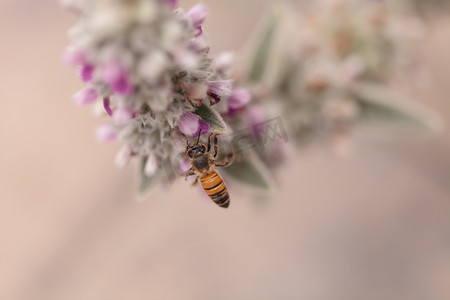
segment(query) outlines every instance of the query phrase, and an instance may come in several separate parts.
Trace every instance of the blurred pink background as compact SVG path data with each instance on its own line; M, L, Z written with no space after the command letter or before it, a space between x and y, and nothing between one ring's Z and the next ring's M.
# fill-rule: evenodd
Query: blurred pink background
M450 135L447 131L440 135L414 134L401 131L390 133L387 139L357 131L353 154L343 159L332 155L322 144L303 150L279 176L282 188L275 198L261 204L233 191L231 209L223 210L203 198L198 190L181 180L169 188L161 189L141 203L134 200L135 169L131 166L121 171L112 164L120 144L102 145L95 140L94 129L102 121L93 116L89 108L75 108L70 97L82 86L73 71L60 65L61 53L69 42L66 32L76 19L50 0L0 0L1 69L0 78L0 136L2 141L0 159L0 299L84 299L406 299L450 299ZM450 121L450 17L440 17L430 21L426 43L419 50L431 71L432 80L430 85L406 91L441 114L444 120ZM224 50L239 50L245 42L268 1L205 1L210 10L210 17L205 26L214 54ZM188 8L196 2L181 0L181 7Z

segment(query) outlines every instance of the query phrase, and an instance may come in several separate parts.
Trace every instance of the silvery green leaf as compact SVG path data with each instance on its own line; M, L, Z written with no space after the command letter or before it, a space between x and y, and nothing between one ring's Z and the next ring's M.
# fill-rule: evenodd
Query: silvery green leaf
M212 66L213 60L211 58L207 57L203 58L200 62L199 69L204 71L208 71L211 66Z
M221 134L227 132L227 126L223 119L218 112L215 111L211 106L204 104L202 104L194 113L199 116L202 120L210 125L210 131L216 133Z
M434 131L440 131L442 127L442 122L439 116L435 113L419 103L405 98L397 94L382 86L366 83L358 83L353 85L351 89L352 93L356 98L358 102L360 110L360 114L359 121L367 123L381 123L412 126L422 128Z
M274 180L266 166L254 155L250 155L247 160L237 161L228 167L224 169L224 173L225 173L231 177L236 185L240 185L262 192L269 193L273 192L274 188L273 184Z
M148 156L141 158L139 166L138 183L139 184L138 188L139 196L142 196L149 192L151 189L157 185L162 177L162 175L161 171L157 171L154 175L150 176L146 175L145 172L145 167L148 157Z

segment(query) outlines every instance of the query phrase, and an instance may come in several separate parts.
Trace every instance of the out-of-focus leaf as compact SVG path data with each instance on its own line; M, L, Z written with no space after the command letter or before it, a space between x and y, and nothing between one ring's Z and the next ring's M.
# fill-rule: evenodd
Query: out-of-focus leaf
M438 115L419 103L412 100L408 100L384 87L372 84L364 83L357 83L352 86L351 91L356 98L359 104L360 112L359 121L369 123L381 123L411 126L436 131L442 130L442 121Z
M208 105L202 104L195 112L195 114L199 116L202 120L210 125L210 130L215 133L221 134L227 132L227 126L220 114L218 113L214 110Z
M270 53L277 25L277 19L272 15L269 19L267 24L264 24L265 29L263 31L261 38L259 42L256 46L253 56L253 60L249 70L249 80L253 82L259 82L263 76L267 64L269 53Z
M289 58L292 51L295 51L297 40L297 17L288 8L283 5L278 5L265 13L265 15L250 38L247 46L246 59L250 63L248 66L248 81L252 83L264 84L267 88L272 89L278 88L286 77L286 74L291 66Z
M251 155L248 159L242 161L238 161L234 163L230 166L224 169L224 171L230 178L234 180L236 184L254 189L260 192L264 192L271 193L274 188L274 181L269 171L266 167L255 155Z
M139 184L138 188L139 196L143 196L149 192L154 187L158 184L162 176L162 175L161 171L157 171L154 175L148 177L145 173L145 165L147 161L148 157L146 156L141 159L139 167L139 172L138 176Z

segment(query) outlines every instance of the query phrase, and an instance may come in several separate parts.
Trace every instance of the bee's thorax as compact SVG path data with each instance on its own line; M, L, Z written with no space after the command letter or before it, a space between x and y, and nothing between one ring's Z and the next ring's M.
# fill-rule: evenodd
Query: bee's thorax
M208 168L209 164L209 159L208 155L204 155L206 154L198 156L194 159L193 160L193 164L196 169L200 170L200 171L205 169Z

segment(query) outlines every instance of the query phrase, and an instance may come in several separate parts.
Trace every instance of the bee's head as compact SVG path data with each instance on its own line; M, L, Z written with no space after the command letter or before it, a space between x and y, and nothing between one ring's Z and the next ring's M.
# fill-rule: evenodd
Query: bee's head
M200 138L201 134L201 130L200 130L196 143L191 146L189 143L189 141L187 141L187 147L186 152L190 158L195 158L202 155L206 152L206 148L205 145L199 143Z
M190 158L194 158L203 155L206 151L206 147L202 144L195 144L195 145L188 147L188 148L187 152Z

